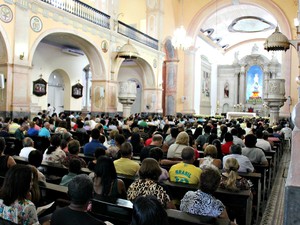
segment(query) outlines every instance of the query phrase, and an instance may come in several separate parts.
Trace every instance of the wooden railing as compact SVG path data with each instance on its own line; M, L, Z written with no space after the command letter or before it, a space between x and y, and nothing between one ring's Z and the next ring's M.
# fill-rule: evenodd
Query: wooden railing
M118 21L118 33L123 35L129 38L139 42L157 50L158 50L158 40L155 39L139 31L132 27L131 27L124 23L120 21Z
M84 3L77 0L41 0L41 1L49 4L55 7L65 11L81 18L91 22L105 28L110 29L110 16ZM139 42L156 50L158 50L158 40L153 38L142 32L118 20L118 33L136 41Z

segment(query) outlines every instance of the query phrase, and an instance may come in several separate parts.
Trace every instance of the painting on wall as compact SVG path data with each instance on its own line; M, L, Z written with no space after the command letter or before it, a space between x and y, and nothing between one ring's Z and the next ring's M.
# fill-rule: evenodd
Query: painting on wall
M210 76L208 72L204 71L203 70L202 82L202 86L201 84L202 90L202 94L204 94L204 96L209 97L210 97Z
M247 72L246 85L247 85L246 94L246 101L251 104L262 103L263 91L263 72L260 66L256 65L252 65Z
M47 83L41 76L38 80L34 81L33 82L33 94L37 96L41 96L46 95L47 87Z
M76 98L81 98L83 94L83 86L79 83L78 83L72 86L72 97L78 99Z

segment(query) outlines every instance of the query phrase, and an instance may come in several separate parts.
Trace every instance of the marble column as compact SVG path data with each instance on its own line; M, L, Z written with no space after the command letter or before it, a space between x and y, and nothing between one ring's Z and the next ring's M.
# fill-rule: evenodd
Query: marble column
M131 108L136 98L137 91L136 88L136 83L132 81L121 81L123 82L119 82L119 92L118 97L119 101L123 106L123 117L125 118L130 116L131 114Z
M282 106L283 106L285 101L286 101L285 94L285 80L283 79L268 79L270 80L265 80L264 99L265 104L269 107L270 117L270 124L274 124L278 122L279 120L279 111Z
M85 104L82 110L84 112L88 112L89 104L89 85L90 71L90 67L88 66L83 69L83 70L85 74Z

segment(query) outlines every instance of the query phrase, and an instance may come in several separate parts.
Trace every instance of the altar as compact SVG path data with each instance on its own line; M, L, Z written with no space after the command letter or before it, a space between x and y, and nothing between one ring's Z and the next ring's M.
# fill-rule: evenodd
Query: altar
M256 117L256 113L244 112L227 112L227 116L226 117L228 120L240 118L245 117L250 117L248 118Z

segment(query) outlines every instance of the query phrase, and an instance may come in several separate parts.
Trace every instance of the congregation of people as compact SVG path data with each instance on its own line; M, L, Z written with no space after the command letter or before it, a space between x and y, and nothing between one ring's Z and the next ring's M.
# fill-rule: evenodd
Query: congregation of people
M4 179L0 192L0 217L15 223L28 225L42 223L37 214L36 208L43 205L39 185L51 182L51 177L44 173L43 162L61 165L68 169L68 173L59 179L59 184L68 187L68 194L71 202L67 207L56 209L44 224L104 224L104 222L95 218L88 213L91 209L90 199L96 196L102 196L126 199L133 202L132 225L151 224L168 224L166 213L161 209L177 209L190 214L230 219L235 224L235 218L227 212L225 205L213 195L218 188L233 192L238 192L242 190L251 190L252 186L251 182L238 174L255 172L255 165L269 165L265 152L271 152L275 141L279 141L291 136L290 122L284 119L277 124L269 124L267 119L259 118L241 118L230 120L223 118L195 118L191 116L145 116L137 114L125 119L118 115L112 117L104 114L95 116L90 114L63 113L50 115L48 111L43 111L31 120L27 118L0 118L0 174ZM164 181L198 186L198 191L188 191L182 199L174 199L166 187ZM14 155L22 157L28 161L28 165L20 165L14 160ZM133 181L128 187L119 175L133 177ZM162 218L156 223L151 213L155 214ZM14 145L9 147L6 142L13 137ZM48 143L43 150L43 144L36 145L37 140ZM90 171L89 175L82 174L82 168ZM141 216L138 212L146 213L144 218L136 218ZM91 159L87 163L85 156Z

